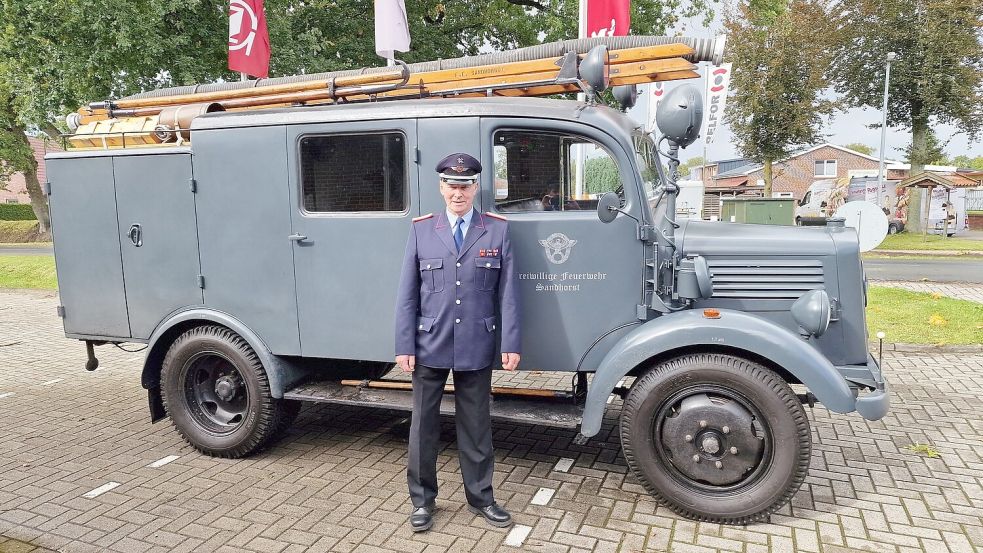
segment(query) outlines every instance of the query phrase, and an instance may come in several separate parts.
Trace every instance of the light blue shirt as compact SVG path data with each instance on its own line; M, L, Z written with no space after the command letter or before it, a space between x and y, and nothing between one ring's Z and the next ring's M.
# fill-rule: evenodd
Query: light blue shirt
M471 209L463 216L463 220L461 224L462 236L466 238L475 209ZM452 238L456 230L454 227L459 217L448 209L446 213L451 229Z

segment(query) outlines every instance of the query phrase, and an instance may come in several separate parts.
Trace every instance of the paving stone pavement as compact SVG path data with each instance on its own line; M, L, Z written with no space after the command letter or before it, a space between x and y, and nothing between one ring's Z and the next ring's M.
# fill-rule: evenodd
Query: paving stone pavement
M871 285L903 289L918 292L933 293L937 293L951 298L971 301L979 303L983 303L983 285L968 283L942 282L916 282L904 281L870 280Z
M184 443L167 422L150 425L145 392L139 383L142 355L105 346L96 348L103 366L93 373L83 371L83 344L64 338L53 293L0 291L0 551L124 552L209 551L301 552L334 551L480 552L518 550L504 545L508 531L489 527L466 511L451 420L442 422L443 447L439 459L440 494L434 530L414 535L405 524L409 508L405 487L406 415L399 412L307 405L290 431L273 447L247 459L229 460L201 456ZM524 425L494 424L497 499L513 511L517 523L532 528L521 549L548 552L611 551L733 552L979 551L983 544L983 355L885 353L885 373L891 381L894 405L885 420L867 423L855 414L836 415L819 406L809 411L814 443L810 473L798 495L767 523L736 527L687 521L658 506L628 471L621 456L615 414L609 415L599 436L577 446L574 432ZM567 383L556 375L503 375L497 383ZM941 455L935 459L907 448L914 443L931 445ZM530 500L543 487L556 490L545 506ZM120 485L93 498L82 496L111 482ZM574 459L568 473L553 470L560 458ZM178 459L154 468L148 466L171 455Z

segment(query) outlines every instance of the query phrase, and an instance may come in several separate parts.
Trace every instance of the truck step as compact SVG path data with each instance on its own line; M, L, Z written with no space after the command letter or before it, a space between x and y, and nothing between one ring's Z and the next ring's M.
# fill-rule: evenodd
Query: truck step
M322 403L352 405L412 412L412 390L345 385L338 381L315 381L302 384L284 393L285 399ZM561 428L576 429L581 422L583 409L582 405L575 405L571 399L509 395L493 395L490 407L492 420L506 421ZM454 394L444 393L439 410L442 415L453 415L455 411Z

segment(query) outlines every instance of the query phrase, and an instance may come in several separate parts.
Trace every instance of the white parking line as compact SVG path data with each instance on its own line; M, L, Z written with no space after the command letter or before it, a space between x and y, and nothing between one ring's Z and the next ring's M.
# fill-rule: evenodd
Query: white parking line
M513 547L521 547L524 541L528 536L532 529L531 527L523 525L515 525L507 536L505 541L505 545Z
M109 482L101 486L82 495L82 497L87 498L94 498L117 487L121 485L120 483L116 482Z
M152 463L146 466L148 468L157 468L161 467L178 459L181 456L175 455L171 455L166 457Z
M63 379L62 378L59 378L51 380L41 383L42 386L46 386L54 384L63 381Z
M553 470L559 472L563 472L565 473L569 471L575 461L574 459L570 458L561 458L556 464Z
M556 489L541 487L534 496L531 501L531 504L536 505L546 505L554 495Z
M7 392L5 393L0 393L0 399L1 399L15 395L15 393L13 392Z

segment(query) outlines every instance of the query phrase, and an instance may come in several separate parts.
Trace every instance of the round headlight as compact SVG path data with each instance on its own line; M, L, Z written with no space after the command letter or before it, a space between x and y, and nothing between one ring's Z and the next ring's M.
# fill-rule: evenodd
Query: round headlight
M795 321L806 334L820 337L828 328L831 316L831 304L828 294L823 290L812 290L807 292L794 302L791 308L791 313Z

